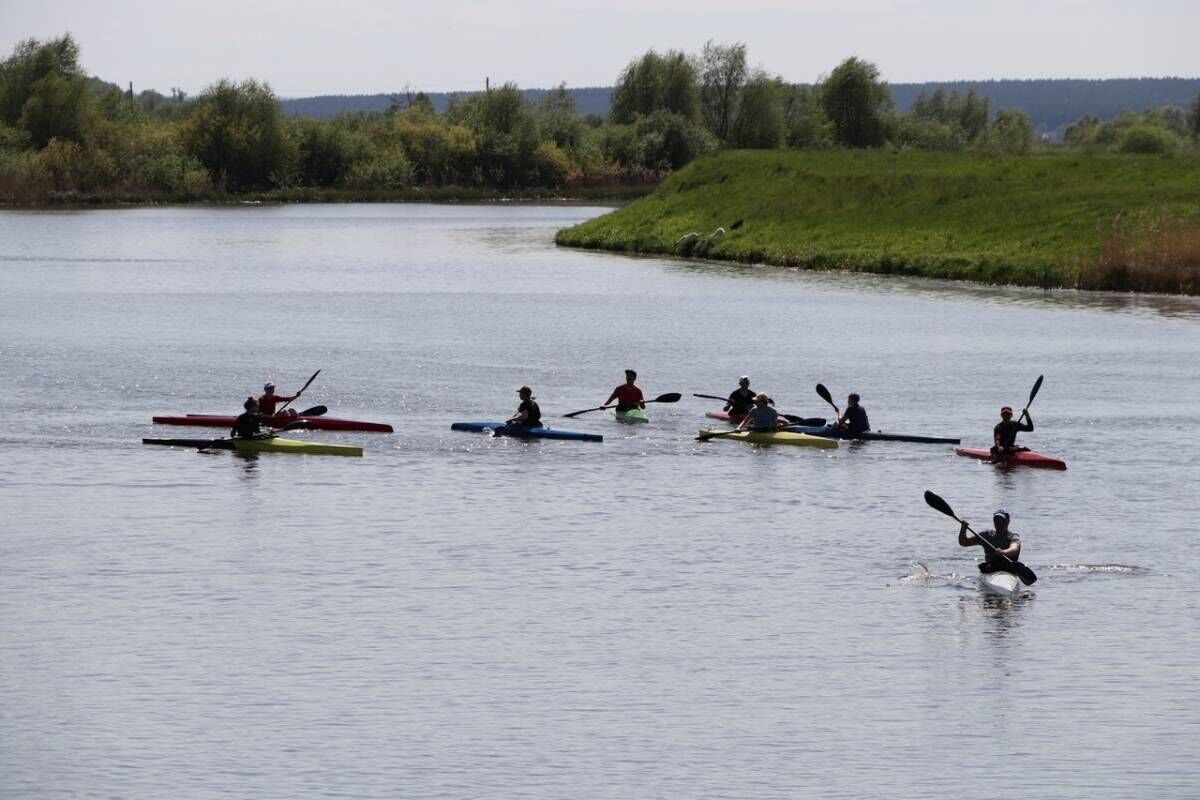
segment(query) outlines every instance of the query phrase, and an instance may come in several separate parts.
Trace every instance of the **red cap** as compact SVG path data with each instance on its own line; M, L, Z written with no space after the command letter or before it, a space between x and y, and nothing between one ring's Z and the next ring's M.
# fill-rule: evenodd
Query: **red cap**
M1012 413L1012 409L1011 407L1006 405L1001 408L1001 414L1007 413L1011 414Z

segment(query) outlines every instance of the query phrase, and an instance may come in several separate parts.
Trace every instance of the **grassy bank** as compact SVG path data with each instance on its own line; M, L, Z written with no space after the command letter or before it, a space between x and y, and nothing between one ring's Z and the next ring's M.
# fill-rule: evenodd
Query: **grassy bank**
M1200 294L1200 158L1067 153L1031 156L988 156L975 153L840 151L727 151L699 159L666 180L653 194L616 211L558 233L559 245L631 252L669 254L817 269L840 269L1048 287L1067 287Z

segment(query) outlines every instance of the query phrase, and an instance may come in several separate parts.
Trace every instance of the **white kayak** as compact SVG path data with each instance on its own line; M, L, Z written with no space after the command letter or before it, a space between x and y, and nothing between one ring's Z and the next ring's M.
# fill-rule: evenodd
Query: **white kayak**
M643 410L635 407L622 412L614 411L615 419L619 422L635 424L640 423L649 423L648 418Z
M979 578L980 588L986 592L1006 597L1012 597L1020 592L1022 585L1018 577L1012 573L1000 571L989 573L980 573Z

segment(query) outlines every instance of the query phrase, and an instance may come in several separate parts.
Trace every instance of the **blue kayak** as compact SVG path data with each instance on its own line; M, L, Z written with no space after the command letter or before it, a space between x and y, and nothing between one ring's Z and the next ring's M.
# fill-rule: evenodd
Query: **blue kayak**
M846 430L830 426L806 426L795 425L782 428L784 430L836 439L873 441L889 441L946 444L960 444L962 439L886 433L877 431L869 431L853 434Z
M532 428L509 426L500 421L482 421L480 422L456 422L451 425L451 430L471 432L491 432L498 435L522 438L537 438L600 442L604 441L602 435L560 430L543 427Z

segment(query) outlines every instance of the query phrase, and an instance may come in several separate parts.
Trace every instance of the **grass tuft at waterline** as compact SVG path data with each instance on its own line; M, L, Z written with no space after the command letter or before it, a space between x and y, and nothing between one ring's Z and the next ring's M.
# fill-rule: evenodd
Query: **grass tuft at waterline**
M812 269L846 270L1046 287L1066 287L1200 294L1200 163L1200 158L1062 152L1027 156L880 150L872 151L726 151L703 157L668 178L649 197L556 234L559 245L629 252L667 254Z

